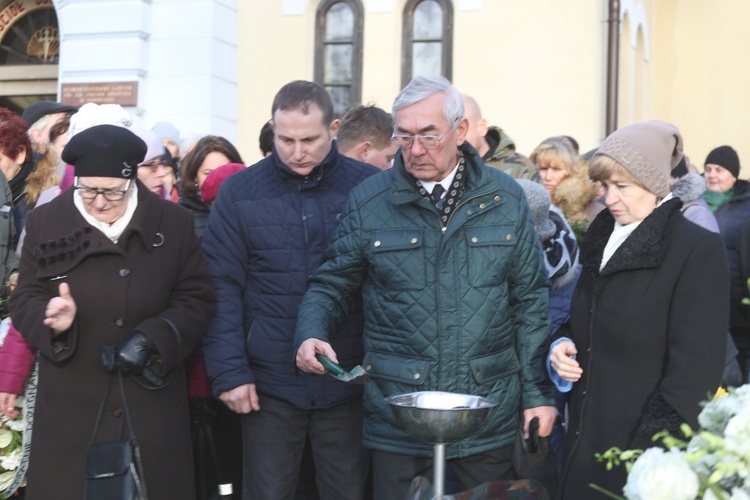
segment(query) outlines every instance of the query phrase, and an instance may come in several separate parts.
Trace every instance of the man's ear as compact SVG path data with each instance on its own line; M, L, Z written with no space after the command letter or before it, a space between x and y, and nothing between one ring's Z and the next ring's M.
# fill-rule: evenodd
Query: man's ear
M334 119L331 123L329 127L329 130L331 137L335 138L336 136L341 123L339 119Z
M361 161L366 163L370 152L372 151L373 147L372 143L369 141L365 141L361 143L356 147L357 158Z
M483 118L479 120L477 124L478 136L484 138L486 135L488 130L487 119Z
M456 126L456 145L459 146L465 142L468 129L468 121L465 117L460 120Z

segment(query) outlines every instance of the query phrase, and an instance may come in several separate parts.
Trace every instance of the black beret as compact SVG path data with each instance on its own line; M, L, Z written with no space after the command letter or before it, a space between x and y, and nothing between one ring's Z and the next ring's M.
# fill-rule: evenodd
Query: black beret
M66 163L74 166L75 177L110 177L130 179L136 177L138 165L143 162L147 151L146 143L127 128L108 124L95 126L84 130L74 135L67 144L62 153L62 160Z
M72 106L53 101L40 101L31 104L23 111L22 116L29 126L31 126L43 117L50 114L63 113L74 113L78 111L77 107Z

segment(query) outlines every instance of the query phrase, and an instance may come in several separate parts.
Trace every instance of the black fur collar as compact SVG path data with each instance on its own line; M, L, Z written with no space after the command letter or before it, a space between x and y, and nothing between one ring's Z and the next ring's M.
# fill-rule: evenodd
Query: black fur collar
M620 271L654 268L660 265L664 249L664 241L666 234L666 227L671 218L678 212L682 205L680 199L672 199L659 206L647 217L643 221L616 251L600 274L603 278ZM614 228L614 218L608 210L603 210L596 218L589 228L585 236L581 253L581 262L590 271L598 275L604 249Z

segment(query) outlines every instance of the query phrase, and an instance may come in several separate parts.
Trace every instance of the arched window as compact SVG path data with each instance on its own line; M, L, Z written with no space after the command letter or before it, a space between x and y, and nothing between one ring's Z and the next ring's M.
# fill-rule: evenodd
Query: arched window
M4 30L0 39L0 65L47 64L58 64L60 42L56 12L55 8L51 7L33 11L22 17L8 29Z
M404 58L402 70L402 85L405 86L414 76L442 76L452 79L452 48L453 14L452 2L448 0L409 0L404 8L403 47Z
M363 7L360 0L324 0L319 5L316 18L315 81L327 89L333 100L335 116L341 116L352 106L359 103L361 99L362 60Z
M20 114L30 104L39 100L57 100L57 81L60 50L60 39L57 16L54 8L28 2L0 2L6 6L2 10L4 24L0 33L0 106L10 109ZM15 17L12 21L8 22L7 13L13 14L20 4L24 9L25 15Z

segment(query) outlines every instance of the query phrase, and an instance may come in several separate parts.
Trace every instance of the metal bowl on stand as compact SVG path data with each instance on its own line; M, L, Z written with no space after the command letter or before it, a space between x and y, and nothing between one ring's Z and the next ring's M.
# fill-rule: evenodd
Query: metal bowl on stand
M483 427L496 404L480 396L434 391L422 391L385 398L402 428L419 439L434 445L433 481L437 500L442 499L444 490L445 445L459 441L475 434Z

